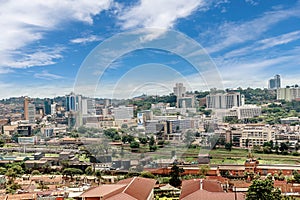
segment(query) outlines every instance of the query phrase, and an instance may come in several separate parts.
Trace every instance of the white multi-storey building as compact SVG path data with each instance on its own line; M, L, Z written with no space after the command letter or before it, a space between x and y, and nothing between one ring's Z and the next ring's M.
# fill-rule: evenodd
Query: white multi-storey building
M298 98L300 98L300 87L292 87L288 88L278 88L277 91L277 100L283 100L290 101L294 100Z
M262 146L265 142L268 142L272 140L274 141L275 139L275 132L276 132L273 128L268 125L262 124L246 124L242 131L242 136L240 139L240 146L243 147L252 147L256 145Z
M208 109L227 109L231 108L235 106L238 107L243 105L244 99L243 101L244 95L242 95L238 92L230 92L228 93L223 93L211 94L206 96L206 104Z
M114 108L113 107L113 111L115 120L131 119L133 118L133 107L129 107L122 106Z

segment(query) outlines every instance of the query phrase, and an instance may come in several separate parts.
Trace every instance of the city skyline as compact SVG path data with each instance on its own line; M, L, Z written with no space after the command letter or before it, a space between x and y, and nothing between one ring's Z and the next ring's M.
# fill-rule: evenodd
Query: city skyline
M283 2L279 1L266 2L262 1L247 0L239 2L219 1L188 1L164 2L158 7L156 1L131 1L123 2L106 0L96 3L92 1L78 2L32 2L28 3L8 1L0 8L3 14L0 56L0 86L1 92L0 99L15 96L48 97L61 96L69 93L72 89L79 69L83 61L95 47L105 40L119 33L140 28L154 27L164 29L173 29L184 34L199 43L206 50L217 67L223 80L224 88L251 87L267 88L268 80L276 74L280 74L282 78L282 86L298 84L297 79L299 72L299 46L300 32L299 13L300 1ZM156 50L140 50L121 57L111 64L104 77L105 88L98 97L105 97L112 84L119 81L126 70L135 69L135 76L128 76L122 83L136 85L140 84L144 77L149 75L156 79L157 73L150 74L151 70L161 70L165 66L159 76L164 81L164 85L147 85L134 92L145 91L150 94L153 89L159 94L170 93L175 82L182 82L186 79L193 83L192 87L202 89L194 74L185 60L168 52ZM178 69L183 70L183 78L176 73ZM135 66L144 66L143 70L138 70ZM140 75L140 80L135 80L136 75ZM175 76L169 78L170 73Z

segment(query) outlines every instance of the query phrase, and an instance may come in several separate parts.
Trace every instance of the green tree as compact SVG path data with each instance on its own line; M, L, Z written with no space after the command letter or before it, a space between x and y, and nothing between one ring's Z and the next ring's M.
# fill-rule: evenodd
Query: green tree
M251 186L248 189L247 195L246 196L246 200L280 200L282 199L281 192L277 187L275 190L273 181L269 179L265 179L267 180L255 180L253 181Z
M280 143L280 145L279 149L282 153L283 152L288 150L288 145L284 142Z
M140 137L139 140L141 144L147 144L148 141L146 137Z
M12 184L16 178L17 177L17 173L11 168L10 168L6 171L5 175L9 178L8 183L8 184Z
M40 171L38 170L33 170L31 173L31 175L39 175L40 173Z
M136 141L133 141L130 143L130 147L133 148L139 148L140 144Z
M155 179L155 177L152 173L147 171L142 171L144 172L141 172L140 176L146 178L150 178Z
M300 183L300 173L296 170L294 170L293 174L295 182L298 183Z
M149 142L149 146L153 146L155 144L155 140L153 136L151 136Z
M169 181L169 184L175 187L177 187L181 185L181 181L180 176L182 172L183 174L184 170L183 168L180 168L175 164L174 163L171 169L170 174L171 177Z
M232 143L225 143L225 149L229 151L233 150L232 149Z
M87 167L85 170L85 174L88 175L92 175L93 173L93 167L91 166Z
M96 170L95 173L96 178L97 176L98 185L102 184L101 183L102 178L102 174L100 170Z
M65 168L62 173L62 174L66 176L70 176L71 180L73 180L74 175L78 175L83 174L83 171L81 169L73 168Z
M199 171L199 173L201 177L205 177L210 169L209 165L201 165Z

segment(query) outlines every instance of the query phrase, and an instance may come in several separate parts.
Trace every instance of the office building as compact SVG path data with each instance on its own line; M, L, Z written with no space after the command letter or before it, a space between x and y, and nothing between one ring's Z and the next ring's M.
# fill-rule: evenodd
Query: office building
M260 106L252 105L244 105L236 108L237 111L237 115L238 119L247 119L260 116L261 114L261 108Z
M115 120L117 120L132 119L133 117L133 107L131 107L119 106L121 107L113 108L113 111Z
M53 100L52 99L48 99L44 101L44 115L51 115L51 105L53 102Z
M268 88L271 89L276 89L281 88L281 81L280 74L279 76L278 74L273 77L275 78L270 79L268 84Z
M28 103L28 115L27 113L29 123L35 123L35 116L36 108L34 103Z
M51 110L50 114L52 115L56 115L56 111L57 103L53 103L52 105L51 103L51 107L50 105Z
M224 93L210 94L206 96L206 105L208 109L227 109L231 108L235 106L238 107L243 105L244 100L244 95L241 95L240 92L230 92L228 93Z
M176 83L175 87L173 89L174 94L177 98L182 97L184 97L186 92L186 89L183 85L183 83Z
M285 88L278 88L277 91L277 100L283 100L287 101L298 100L300 97L300 87L287 87Z
M195 106L195 100L194 96L185 96L187 97L183 97L177 98L177 107L180 108L194 108Z
M28 120L28 106L30 99L29 101L29 97L25 97L24 100L24 119L27 120Z
M66 95L66 110L69 111L80 111L81 109L81 102L82 104L81 97L82 99L81 95L76 95L73 93L69 94L71 95Z
M242 132L242 136L240 139L240 146L243 147L252 147L256 145L261 146L266 142L268 142L272 140L274 141L275 139L275 130L270 127L269 125L259 124L248 124L243 128Z

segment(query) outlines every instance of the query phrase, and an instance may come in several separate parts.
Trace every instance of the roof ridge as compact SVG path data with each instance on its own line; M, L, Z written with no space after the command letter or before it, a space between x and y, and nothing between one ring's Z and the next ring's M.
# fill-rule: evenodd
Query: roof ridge
M133 178L130 182L125 188L122 192L125 193L127 192L125 192L132 183L137 177L133 177Z

